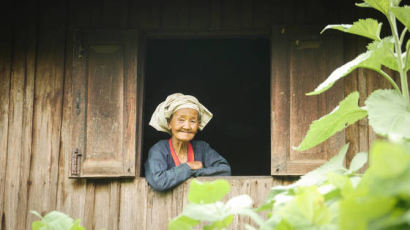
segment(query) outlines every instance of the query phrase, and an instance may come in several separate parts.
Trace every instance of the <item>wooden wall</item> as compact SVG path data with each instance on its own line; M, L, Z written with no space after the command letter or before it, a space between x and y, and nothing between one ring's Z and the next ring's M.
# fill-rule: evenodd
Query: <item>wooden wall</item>
M68 178L68 163L71 146L70 136L72 123L70 114L72 98L71 91L71 51L68 47L70 30L77 28L136 29L143 31L205 32L210 31L271 31L271 25L323 25L333 23L351 23L355 18L348 15L361 15L363 8L352 12L354 2L318 0L307 1L231 0L206 0L138 1L130 0L38 1L3 3L1 11L0 66L0 230L29 229L36 218L28 212L32 209L44 214L52 210L59 210L82 220L83 225L88 229L165 229L169 219L180 213L186 201L187 183L166 194L151 191L143 178L94 180L76 180ZM292 177L234 177L228 178L232 186L230 196L246 193L251 195L257 204L261 203L272 185L292 182ZM369 71L358 70L343 81L345 94L358 89L363 98L373 89L387 84ZM352 143L349 158L356 152L368 150L368 142L376 137L365 122L360 122L345 130L346 140ZM344 37L344 60L350 60L362 49L363 44L349 37ZM250 221L246 219L236 219L232 229L238 229L237 224ZM344 9L349 9L350 14L343 13Z

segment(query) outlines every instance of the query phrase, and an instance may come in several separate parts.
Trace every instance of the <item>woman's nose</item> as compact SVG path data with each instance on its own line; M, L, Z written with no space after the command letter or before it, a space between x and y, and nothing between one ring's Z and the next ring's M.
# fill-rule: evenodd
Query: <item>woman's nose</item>
M185 121L183 124L183 128L186 129L190 129L191 128L189 122L190 121Z

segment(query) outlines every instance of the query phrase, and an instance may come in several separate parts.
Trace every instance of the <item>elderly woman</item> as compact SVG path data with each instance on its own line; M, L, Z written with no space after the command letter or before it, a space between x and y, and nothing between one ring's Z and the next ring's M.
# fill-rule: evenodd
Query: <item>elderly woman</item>
M171 95L157 107L153 115L149 124L157 130L169 133L172 137L167 140L161 140L151 147L148 158L145 164L145 175L148 182L156 191L164 191L174 187L192 176L211 176L220 175L227 176L231 175L231 170L228 162L205 142L201 141L193 140L198 130L202 130L213 116L195 97L177 93Z

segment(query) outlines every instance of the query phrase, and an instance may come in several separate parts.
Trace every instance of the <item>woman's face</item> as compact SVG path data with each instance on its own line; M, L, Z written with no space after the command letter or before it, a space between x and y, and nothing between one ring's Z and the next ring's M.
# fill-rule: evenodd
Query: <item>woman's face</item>
M198 130L199 124L199 115L197 110L189 108L184 108L176 111L173 115L170 121L168 126L172 133L172 136L176 138L178 140L185 142L191 141L194 137Z

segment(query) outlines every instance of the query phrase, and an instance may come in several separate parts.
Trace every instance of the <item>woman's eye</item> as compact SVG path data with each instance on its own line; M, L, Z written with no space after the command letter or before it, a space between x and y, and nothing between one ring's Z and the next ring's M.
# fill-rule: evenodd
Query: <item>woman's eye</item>
M191 123L196 123L198 121L192 120L191 119Z

